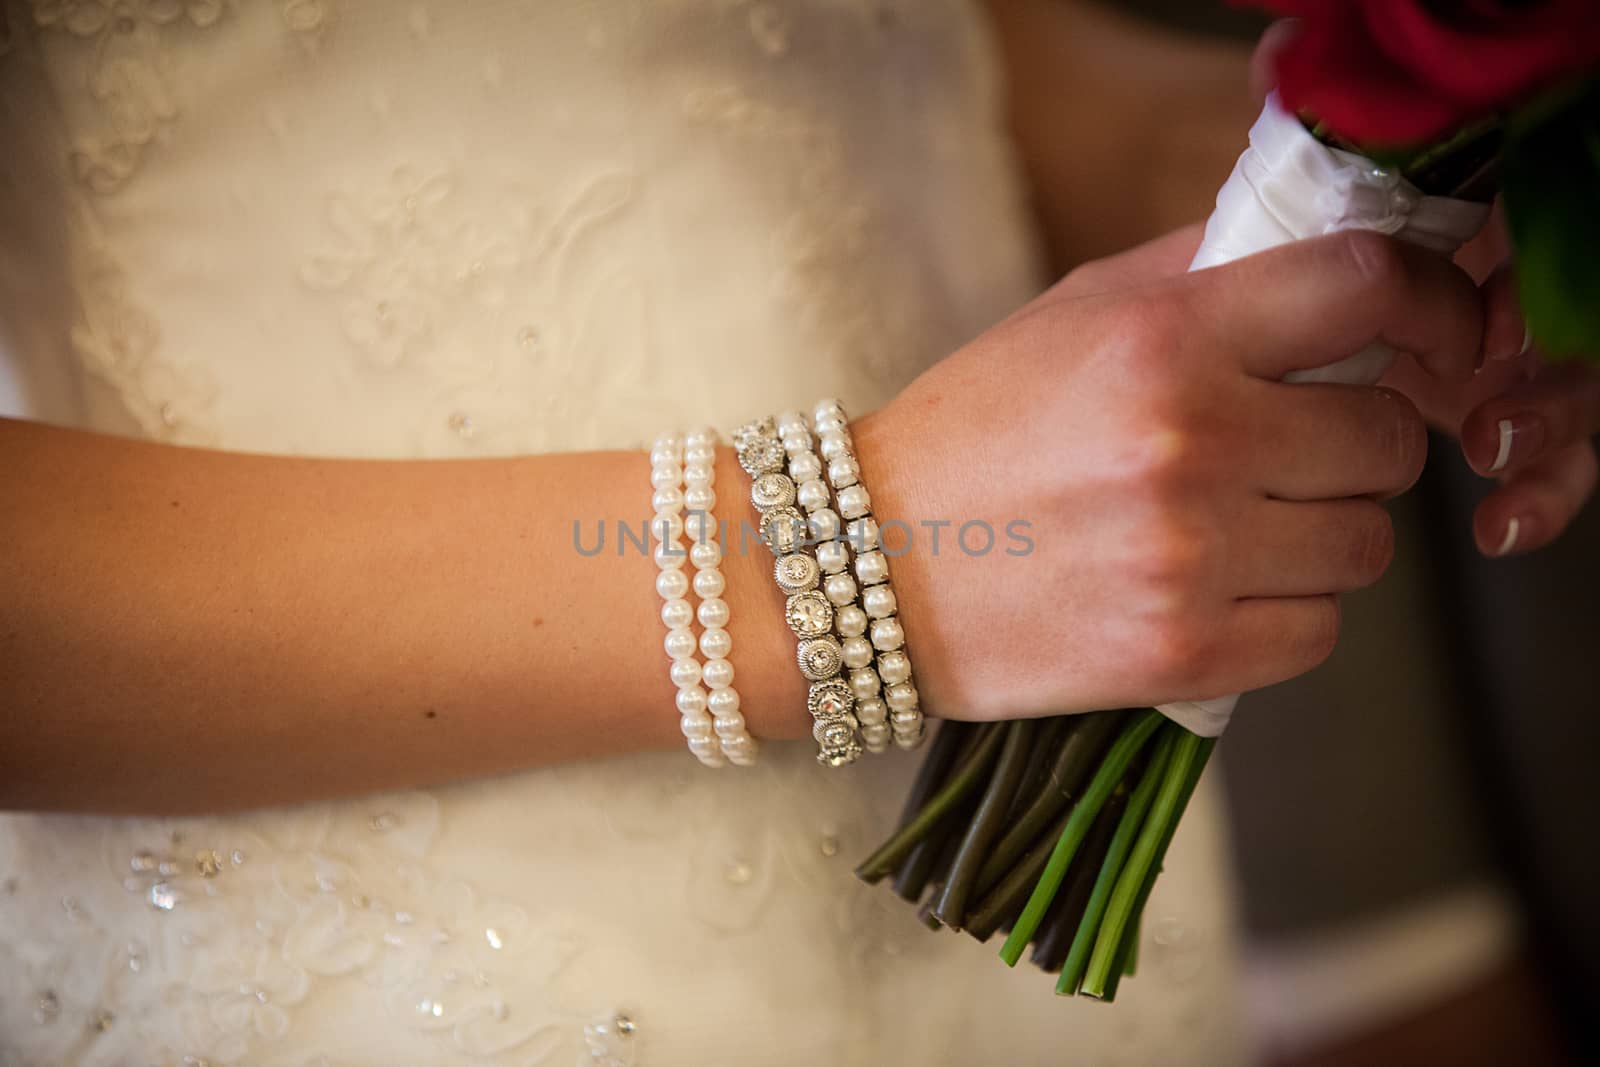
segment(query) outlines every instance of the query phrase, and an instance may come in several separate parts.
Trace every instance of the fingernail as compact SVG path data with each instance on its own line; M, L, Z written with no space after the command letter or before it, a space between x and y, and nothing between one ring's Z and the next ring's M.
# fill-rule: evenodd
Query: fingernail
M1492 554L1497 558L1502 557L1513 551L1517 544L1522 530L1521 520L1517 517L1512 517L1508 521L1505 533L1500 544Z
M1532 339L1531 330L1525 326L1524 332L1520 346L1517 350L1504 349L1490 357L1497 362L1509 362L1519 358L1526 354L1532 346Z
M1544 421L1539 415L1524 414L1497 420L1498 437L1496 454L1487 471L1493 475L1504 470L1511 464L1524 462L1537 454L1544 442Z

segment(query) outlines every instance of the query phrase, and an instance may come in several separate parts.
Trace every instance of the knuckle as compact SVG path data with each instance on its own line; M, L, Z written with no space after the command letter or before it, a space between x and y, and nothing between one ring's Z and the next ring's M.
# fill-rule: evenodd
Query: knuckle
M1212 562L1219 555L1217 537L1198 524L1170 512L1151 522L1146 530L1134 540L1133 572L1145 586L1169 597L1198 593L1203 587Z
M1382 289L1392 287L1403 280L1407 269L1405 256L1397 240L1369 230L1343 231L1339 236L1340 252L1357 275L1374 288Z
M1143 641L1140 653L1145 675L1161 690L1172 692L1190 691L1203 676L1211 664L1214 647L1210 629L1189 613L1175 613L1152 626Z

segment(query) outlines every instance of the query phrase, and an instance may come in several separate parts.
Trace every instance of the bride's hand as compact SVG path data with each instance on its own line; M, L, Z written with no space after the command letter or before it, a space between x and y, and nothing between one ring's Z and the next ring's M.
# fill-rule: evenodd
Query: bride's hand
M1377 500L1408 488L1420 473L1427 449L1424 423L1412 403L1388 389L1279 383L1285 372L1330 363L1381 337L1442 378L1470 379L1480 348L1484 312L1469 276L1438 257L1370 233L1352 233L1294 244L1211 270L1177 276L1194 236L1176 237L1082 269L918 379L888 407L860 421L855 438L875 499L923 701L938 716L984 719L1202 698L1261 687L1304 672L1330 654L1340 626L1335 595L1376 581L1392 556L1392 524Z

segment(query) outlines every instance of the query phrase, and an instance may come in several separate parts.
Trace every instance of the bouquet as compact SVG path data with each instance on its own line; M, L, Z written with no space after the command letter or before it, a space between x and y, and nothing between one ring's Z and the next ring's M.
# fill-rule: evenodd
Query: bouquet
M1519 295L1532 340L1553 360L1600 352L1600 108L1600 3L1589 0L1258 0L1259 6L1302 19L1276 60L1278 86L1250 133L1250 144L1220 192L1192 270L1218 265L1286 242L1345 229L1369 228L1450 256L1486 224L1495 195L1501 195L1518 269ZM1135 972L1140 918L1175 830L1237 699L1229 698L980 725L947 721L938 731L913 786L898 831L855 871L871 884L888 878L930 927L964 931L981 941L1008 930L1000 956L1013 967L1031 946L1031 961L1057 977L1057 993L1112 1000L1121 978ZM1394 353L1378 343L1333 365L1294 378L1371 385L1387 370Z

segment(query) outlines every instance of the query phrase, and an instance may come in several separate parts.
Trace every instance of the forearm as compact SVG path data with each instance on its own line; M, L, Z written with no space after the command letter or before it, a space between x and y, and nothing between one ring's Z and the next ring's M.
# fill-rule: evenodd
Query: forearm
M619 522L638 532L649 515L649 464L643 453L607 452L453 462L340 461L244 455L160 446L21 423L0 421L0 806L111 811L201 811L289 802L509 771L537 765L681 744L664 653L653 562L631 542L618 546ZM803 687L793 666L764 547L728 547L725 560L739 687L752 734L771 738L804 733ZM748 516L742 474L726 451L718 462L719 516L735 531ZM604 550L585 556L574 539L577 520L586 552L604 527Z

